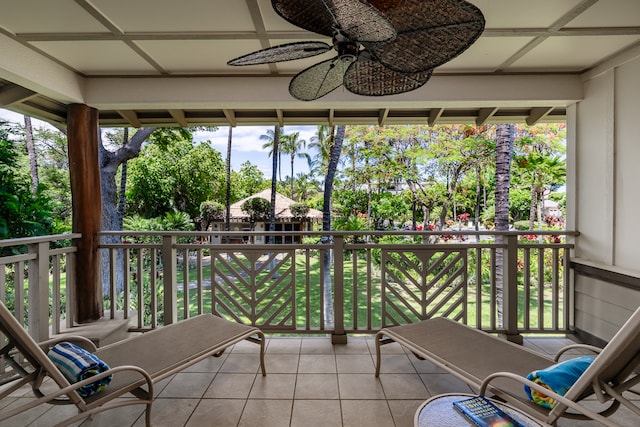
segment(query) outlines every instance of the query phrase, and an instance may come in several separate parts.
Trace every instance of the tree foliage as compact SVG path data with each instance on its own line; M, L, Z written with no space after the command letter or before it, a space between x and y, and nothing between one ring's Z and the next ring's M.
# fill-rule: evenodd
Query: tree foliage
M208 200L225 200L224 164L221 154L209 145L204 143L194 145L191 141L182 139L173 142L164 147L158 144L150 144L144 147L139 157L130 162L129 183L127 198L129 202L129 212L148 217L159 217L169 212L184 211L193 218L199 215L201 203Z
M9 140L10 127L0 122L0 239L24 237L51 234L54 229L54 222L52 218L50 200L44 193L44 185L39 185L35 193L32 192L28 164L18 144Z

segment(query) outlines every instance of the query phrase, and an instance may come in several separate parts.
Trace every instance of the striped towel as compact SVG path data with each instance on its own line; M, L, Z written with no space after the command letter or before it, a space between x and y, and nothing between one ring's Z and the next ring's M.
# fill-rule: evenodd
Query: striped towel
M595 359L593 356L584 356L564 361L541 370L531 372L526 378L563 396ZM533 402L548 409L554 408L557 402L552 398L544 394L525 385L524 388L527 395Z
M110 369L106 363L91 353L78 346L68 342L60 342L52 347L49 351L47 355L70 383L75 383L91 377ZM89 397L105 389L111 381L112 377L111 375L77 389L80 396L84 398Z

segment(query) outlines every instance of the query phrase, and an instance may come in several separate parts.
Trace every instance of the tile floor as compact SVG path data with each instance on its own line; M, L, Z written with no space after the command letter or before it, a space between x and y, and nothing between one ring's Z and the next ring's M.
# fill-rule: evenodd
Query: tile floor
M372 337L363 337L349 337L347 345L332 345L329 337L268 338L266 350L267 377L260 376L258 345L246 342L236 344L219 358L210 358L158 384L152 414L153 427L224 427L231 426L272 427L285 426L413 427L414 412L422 402L433 395L450 392L471 392L466 385L427 362L418 360L397 344L385 345L380 379L374 377L375 344ZM3 422L0 426L48 427L73 414L75 409L65 406L42 406ZM84 427L144 426L143 406L134 405L101 413L77 425ZM525 346L550 354L571 341L563 338L526 338ZM623 409L613 420L624 426L640 426L640 418ZM32 397L27 389L0 402L0 409ZM598 424L563 420L558 426L589 426Z

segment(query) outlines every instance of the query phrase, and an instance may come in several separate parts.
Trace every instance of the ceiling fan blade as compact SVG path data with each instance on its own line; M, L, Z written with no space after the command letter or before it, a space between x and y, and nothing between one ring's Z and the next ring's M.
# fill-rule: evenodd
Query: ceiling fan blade
M347 61L343 61L336 57L316 64L298 73L291 81L289 87L290 94L297 99L305 101L309 101L317 99L329 93L342 85L345 72L352 63Z
M396 35L396 30L392 24L379 10L367 3L364 3L357 0L329 0L328 3L332 5L333 12L340 29L351 39L361 42L383 42L393 39Z
M332 38L336 24L334 17L326 5L326 0L271 0L272 6L276 13L286 20L294 25L309 31L324 35Z
M272 0L272 5L274 9L282 18L299 27L317 33L332 37L336 29L341 29L351 40L378 42L389 40L395 37L396 31L391 22L378 10L368 3L358 0Z
M366 58L364 54L349 67L344 76L344 84L347 90L360 95L371 96L382 96L402 93L414 90L425 84L431 76L433 70L429 70L417 73L403 73L393 70L374 60Z
M293 60L305 58L322 54L332 49L332 46L323 42L315 42L310 41L306 42L299 42L284 44L254 52L238 57L227 62L227 65L239 66L263 64Z
M481 11L475 6L463 0L404 0L400 5L390 0L369 0L373 5L381 10L394 26L398 33L397 37L387 43L364 43L365 47L371 51L383 64L398 71L417 72L434 68L451 60L471 46L480 36L484 30L485 20Z
M384 65L396 70L406 72L417 72L435 68L453 59L471 46L481 34L482 30L474 23L465 23L400 33L395 39L385 44L364 44Z

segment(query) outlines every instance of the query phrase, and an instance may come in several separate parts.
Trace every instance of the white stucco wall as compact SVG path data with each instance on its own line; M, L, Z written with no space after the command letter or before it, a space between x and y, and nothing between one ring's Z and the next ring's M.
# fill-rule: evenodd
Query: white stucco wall
M568 120L568 183L567 191L572 194L568 199L568 228L577 230L581 233L576 239L574 261L603 270L640 278L640 68L640 57L584 79L584 99L569 109ZM575 320L577 329L608 341L618 328L640 304L640 291L611 284L596 278L575 274Z

